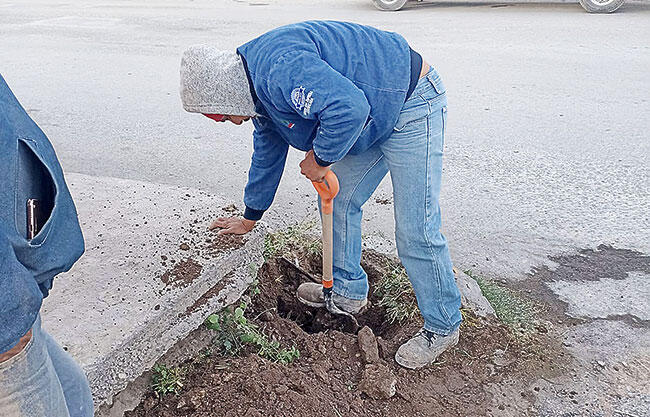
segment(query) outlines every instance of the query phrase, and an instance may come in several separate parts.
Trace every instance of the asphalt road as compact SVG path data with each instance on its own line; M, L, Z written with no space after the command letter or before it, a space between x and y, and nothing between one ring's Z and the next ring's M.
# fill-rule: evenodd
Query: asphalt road
M215 42L228 49L278 25L309 19L351 20L399 32L439 70L446 84L450 101L442 198L443 223L456 263L487 275L517 279L551 255L604 243L650 253L650 140L650 76L650 3L629 3L614 15L588 15L577 3L453 2L417 3L398 13L378 12L368 0L256 1L0 1L0 70L30 113L52 139L66 171L189 186L241 199L251 150L251 127L218 126L206 119L182 112L178 94L179 57L186 45ZM298 173L299 152L292 153L276 202L265 219L278 226L314 216L313 189ZM366 210L366 236L393 236L392 206L374 203L374 196ZM381 198L391 197L388 178L376 194Z

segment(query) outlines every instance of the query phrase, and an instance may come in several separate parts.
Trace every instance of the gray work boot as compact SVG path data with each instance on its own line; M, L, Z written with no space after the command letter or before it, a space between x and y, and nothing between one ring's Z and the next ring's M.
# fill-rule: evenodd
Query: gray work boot
M415 369L423 367L434 362L441 353L457 344L459 339L459 330L457 329L448 336L444 336L438 335L423 328L418 333L405 343L401 345L396 354L395 359L398 364L409 369Z
M311 282L307 282L300 285L297 290L297 297L299 301L311 307L318 308L325 307L325 304L323 294L323 288L321 284ZM332 295L332 300L336 306L342 310L351 314L359 314L367 304L367 298L362 300L355 300L344 297L334 293Z

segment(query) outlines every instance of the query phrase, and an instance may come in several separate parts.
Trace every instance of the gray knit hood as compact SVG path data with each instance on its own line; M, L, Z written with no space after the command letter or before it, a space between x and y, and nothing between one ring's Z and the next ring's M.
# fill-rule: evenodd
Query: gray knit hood
M180 94L184 109L188 112L244 116L256 116L255 107L251 94L251 90L241 57L234 51L224 51L208 45L197 45L188 48L182 56L180 72Z

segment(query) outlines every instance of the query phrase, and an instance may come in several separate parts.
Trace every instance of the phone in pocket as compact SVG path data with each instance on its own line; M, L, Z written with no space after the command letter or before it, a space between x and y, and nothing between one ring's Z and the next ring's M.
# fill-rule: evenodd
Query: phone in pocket
M40 226L38 219L39 204L39 200L35 199L28 199L27 202L27 239L32 240L38 234Z

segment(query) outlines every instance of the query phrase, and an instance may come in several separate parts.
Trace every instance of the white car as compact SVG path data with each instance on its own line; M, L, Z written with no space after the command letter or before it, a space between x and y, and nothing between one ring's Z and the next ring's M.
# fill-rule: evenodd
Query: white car
M610 13L615 11L622 6L625 0L579 0L580 3L587 12L594 13ZM400 9L410 0L372 0L376 7L381 10L390 11L395 11ZM423 0L416 0L421 1Z

